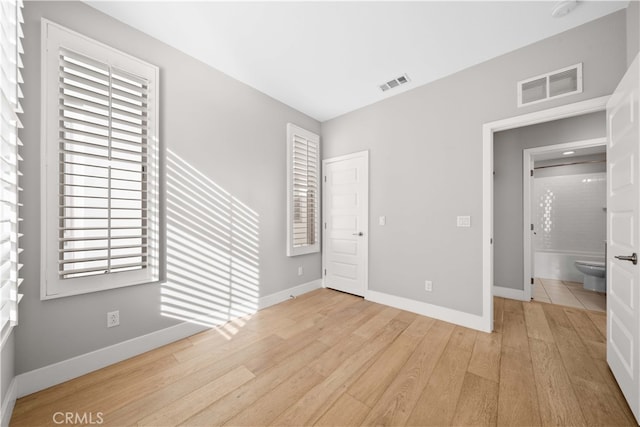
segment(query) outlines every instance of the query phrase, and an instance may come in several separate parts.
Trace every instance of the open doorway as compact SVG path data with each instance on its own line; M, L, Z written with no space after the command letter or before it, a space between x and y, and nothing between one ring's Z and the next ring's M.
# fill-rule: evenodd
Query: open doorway
M526 296L538 301L597 311L606 312L605 254L606 250L606 138L592 139L523 150L523 182L524 270L525 283L530 280L532 286L526 287Z

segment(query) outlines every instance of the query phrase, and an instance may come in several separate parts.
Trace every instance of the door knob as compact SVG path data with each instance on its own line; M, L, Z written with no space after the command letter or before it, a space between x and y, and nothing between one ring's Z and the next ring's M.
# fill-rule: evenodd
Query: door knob
M360 232L356 233L351 234L354 236L363 236L363 232Z
M630 261L635 265L636 265L638 260L637 258L637 254L635 253L634 253L630 256L615 256L615 258L621 260Z

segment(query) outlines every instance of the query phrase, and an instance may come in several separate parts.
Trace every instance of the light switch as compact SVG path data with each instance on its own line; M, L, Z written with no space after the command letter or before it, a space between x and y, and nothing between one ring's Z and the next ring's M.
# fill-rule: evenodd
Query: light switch
M457 216L457 227L470 227L471 225L471 223L470 216Z
M386 225L386 216L380 216L379 219L379 225L382 226Z

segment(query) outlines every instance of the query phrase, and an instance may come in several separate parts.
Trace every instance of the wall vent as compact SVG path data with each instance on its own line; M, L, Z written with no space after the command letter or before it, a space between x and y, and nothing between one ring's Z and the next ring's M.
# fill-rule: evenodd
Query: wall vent
M557 98L573 94L582 93L583 87L582 62L568 67L521 81L517 82L518 107L524 106Z
M383 92L409 82L410 80L407 74L403 74L402 76L398 77L387 82L379 86L379 87Z

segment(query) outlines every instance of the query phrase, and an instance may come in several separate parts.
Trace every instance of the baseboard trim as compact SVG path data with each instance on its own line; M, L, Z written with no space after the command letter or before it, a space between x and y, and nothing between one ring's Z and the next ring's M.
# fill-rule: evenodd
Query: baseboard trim
M2 416L0 422L2 427L8 427L17 398L18 383L16 378L14 377L11 382L4 399L3 398L1 409L0 409Z
M377 303L408 311L422 315L484 332L491 332L489 324L484 317L463 312L456 310L418 301L392 295L376 291L368 290L365 295L365 299Z
M17 386L13 396L22 397L61 383L143 353L209 329L210 327L195 323L185 322L177 325L134 338L75 357L18 375L14 380ZM289 299L291 295L297 296L322 287L322 279L312 281L299 285L259 298L259 310L279 303ZM2 412L3 420L6 412Z
M299 285L259 298L258 309L261 310L268 307L290 299L292 295L297 296L323 287L323 283L322 279L318 279Z
M524 290L520 290L498 286L493 286L493 296L523 301L527 301L527 300L524 294Z

